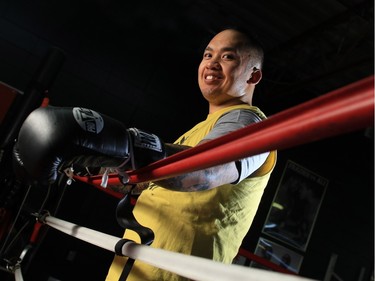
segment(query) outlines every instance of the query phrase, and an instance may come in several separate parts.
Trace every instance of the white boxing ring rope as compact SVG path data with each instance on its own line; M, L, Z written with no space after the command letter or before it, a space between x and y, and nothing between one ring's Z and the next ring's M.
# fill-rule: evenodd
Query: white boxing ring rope
M285 281L303 281L314 280L294 275L280 273L233 264L226 264L199 257L191 256L159 249L129 241L122 246L122 255L133 259L142 261L153 266L170 271L190 279L198 281L231 281L235 280L252 281L268 281L272 280ZM123 239L71 223L51 216L45 216L43 219L46 224L60 231L99 247L114 252L116 244Z
M19 267L17 267L14 271L14 276L16 281L22 281L24 280L23 277L20 265Z

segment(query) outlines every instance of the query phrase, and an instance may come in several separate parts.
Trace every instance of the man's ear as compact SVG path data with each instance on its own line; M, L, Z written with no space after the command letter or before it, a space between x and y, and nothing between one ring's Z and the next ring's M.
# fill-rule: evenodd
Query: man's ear
M254 67L252 72L248 80L247 81L248 84L258 84L262 78L262 72L261 70Z

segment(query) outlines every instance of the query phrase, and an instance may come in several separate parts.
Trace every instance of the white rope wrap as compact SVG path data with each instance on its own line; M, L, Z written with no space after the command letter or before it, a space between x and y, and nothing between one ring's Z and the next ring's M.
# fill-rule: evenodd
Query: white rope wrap
M231 281L235 280L248 281L269 281L273 280L282 281L302 281L313 280L292 275L274 272L232 264L225 264L207 259L193 256L189 256L178 253L152 248L148 246L137 244L132 242L128 242L123 247L123 254L132 258L137 259L149 264L178 274L196 281Z
M22 281L24 280L23 277L21 270L21 268L19 267L17 267L14 272L14 277L16 281Z
M232 264L225 264L207 259L198 257L185 255L180 253L176 253L160 249L156 249L149 246L139 244L132 242L126 242L122 248L122 254L133 259L142 261L159 268L167 270L188 278L198 281L231 281L235 280L252 281L268 281L272 280L283 281L313 281L303 277L280 273L253 268ZM49 216L45 216L45 223L58 230L77 238L107 250L115 252L115 245L122 239L114 236L103 233Z
M120 238L87 228L50 216L46 216L45 219L46 224L56 229L69 235L77 238L104 249L114 252L115 247L116 243L120 240Z

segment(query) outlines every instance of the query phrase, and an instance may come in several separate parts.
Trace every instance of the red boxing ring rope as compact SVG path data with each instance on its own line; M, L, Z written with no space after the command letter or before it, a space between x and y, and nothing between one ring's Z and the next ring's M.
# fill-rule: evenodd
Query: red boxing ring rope
M268 151L284 149L329 137L350 132L373 125L374 121L374 75L366 78L289 109L276 114L261 122L250 125L244 128L224 136L181 152L142 168L128 172L130 184L159 180L233 161ZM79 180L100 187L101 175L92 177L78 177ZM121 184L117 175L111 174L108 179L108 184Z

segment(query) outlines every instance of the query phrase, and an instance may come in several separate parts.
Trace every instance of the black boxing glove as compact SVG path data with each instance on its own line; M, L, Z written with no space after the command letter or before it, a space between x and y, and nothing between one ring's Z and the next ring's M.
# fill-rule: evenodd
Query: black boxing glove
M89 109L77 107L72 108L48 106L36 109L27 117L20 129L14 152L14 156L17 162L21 163L24 168L31 177L44 183L53 183L57 178L59 170L76 165L80 167L90 167L90 170L101 167L123 167L132 162L131 168L136 169L166 157L163 142L155 135L133 128L128 129L120 122L112 118Z

